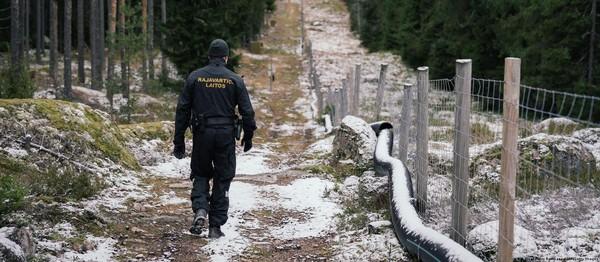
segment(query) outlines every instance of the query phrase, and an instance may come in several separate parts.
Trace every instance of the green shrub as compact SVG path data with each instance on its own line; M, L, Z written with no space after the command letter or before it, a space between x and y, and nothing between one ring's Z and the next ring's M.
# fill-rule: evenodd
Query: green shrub
M26 195L26 190L13 176L9 175L0 175L0 215L8 214L9 213L20 208L23 204L23 200Z
M51 169L45 174L30 178L30 183L31 193L37 196L50 198L55 201L63 202L71 200L79 200L91 197L101 191L105 186L103 182L98 178L89 174L79 174L72 170L59 171L55 169Z
M170 79L171 78L161 76L156 80L149 80L147 86L146 92L151 95L157 96L162 95L166 93L174 93L179 94L183 87L184 81L180 80Z
M28 70L24 66L20 74L15 75L12 68L8 66L3 66L5 67L0 68L0 98L32 98L35 90L35 86L33 81Z

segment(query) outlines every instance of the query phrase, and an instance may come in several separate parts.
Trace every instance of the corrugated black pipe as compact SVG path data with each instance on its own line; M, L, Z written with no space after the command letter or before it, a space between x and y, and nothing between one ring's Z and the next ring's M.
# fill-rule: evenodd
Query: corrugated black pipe
M377 142L374 159L376 172L381 176L388 176L389 182L389 187L390 209L394 233L399 241L406 249L411 254L415 256L422 261L483 261L477 257L465 248L444 235L424 225L418 215L413 205L414 197L412 187L411 174L404 164L398 159L392 157L391 155L393 144L393 126L388 122L380 122L371 125L378 137Z

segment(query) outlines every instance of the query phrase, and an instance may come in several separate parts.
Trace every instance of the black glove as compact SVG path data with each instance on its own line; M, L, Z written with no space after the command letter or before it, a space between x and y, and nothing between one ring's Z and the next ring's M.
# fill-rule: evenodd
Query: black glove
M244 131L244 135L242 141L241 140L241 145L244 146L244 152L248 152L252 148L252 144L253 132L248 132Z
M178 159L181 159L185 157L185 144L177 144L179 145L174 145L173 155Z

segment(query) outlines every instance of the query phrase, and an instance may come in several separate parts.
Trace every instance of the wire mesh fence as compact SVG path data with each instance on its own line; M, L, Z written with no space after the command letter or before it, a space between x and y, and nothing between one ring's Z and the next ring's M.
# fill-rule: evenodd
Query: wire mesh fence
M465 245L485 260L492 261L501 258L496 255L498 239L511 239L514 258L529 260L552 260L556 259L593 260L600 258L600 215L596 212L600 207L600 127L594 112L600 98L519 85L519 101L513 106L519 110L519 119L512 124L518 125L517 152L507 150L507 155L514 154L518 160L514 190L515 207L514 212L514 238L499 230L502 172L503 128L511 122L503 116L505 104L505 81L459 75L458 70L455 78L428 80L429 90L427 97L427 129L429 133L427 144L427 154L423 156L417 153L419 116L418 110L413 110L414 116L397 115L399 125L408 125L409 138L407 143L400 142L400 159L405 152L408 166L418 182L420 174L414 162L420 157L426 157L428 163L427 198L416 201L426 201L427 210L422 214L425 223L432 228L449 235L458 242L465 241ZM460 80L465 80L469 82L467 119L459 119L462 108ZM467 153L458 153L460 135L467 135ZM416 109L422 102L416 94L416 89L404 93L411 93L412 99L411 108ZM457 190L461 184L469 186L466 200L460 200ZM463 179L458 174L460 167L456 162L466 162L467 178ZM468 122L468 129L458 129L461 122ZM404 100L401 105L403 113L407 104ZM461 208L466 209L466 213L458 212Z

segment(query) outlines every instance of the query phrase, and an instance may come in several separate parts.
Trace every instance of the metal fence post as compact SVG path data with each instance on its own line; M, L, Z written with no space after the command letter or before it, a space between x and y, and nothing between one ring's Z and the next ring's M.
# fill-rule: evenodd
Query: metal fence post
M399 130L399 159L406 165L407 161L408 149L409 136L410 128L412 124L412 84L408 83L405 83L404 86L402 102L402 109L399 122L400 123Z
M469 168L470 121L471 90L472 78L472 61L469 59L458 59L456 62L456 89L455 122L454 147L453 151L454 169L452 200L452 231L450 235L453 240L464 246L466 242L466 228L468 221L468 190Z
M519 154L517 145L518 133L520 73L521 59L509 57L505 59L504 85L503 120L502 150L501 159L502 163L501 170L500 193L498 254L498 261L512 261L514 233L514 211L515 207L514 203L515 197L516 175L518 164L518 156Z
M417 142L416 173L417 186L416 190L417 196L417 210L422 213L426 210L427 198L428 163L428 147L429 133L428 128L429 124L428 119L428 101L429 79L429 71L428 67L418 67L417 87L418 91L417 97L418 101L417 112Z
M376 103L375 108L376 112L375 117L376 121L380 121L380 117L381 109L383 105L383 98L385 85L386 71L387 73L388 64L381 64L380 69L380 74L379 78L377 91L376 96Z
M353 88L352 105L353 103L352 113L353 115L358 116L360 112L360 87L361 75L360 77L361 71L361 64L356 63L354 68L353 75Z

